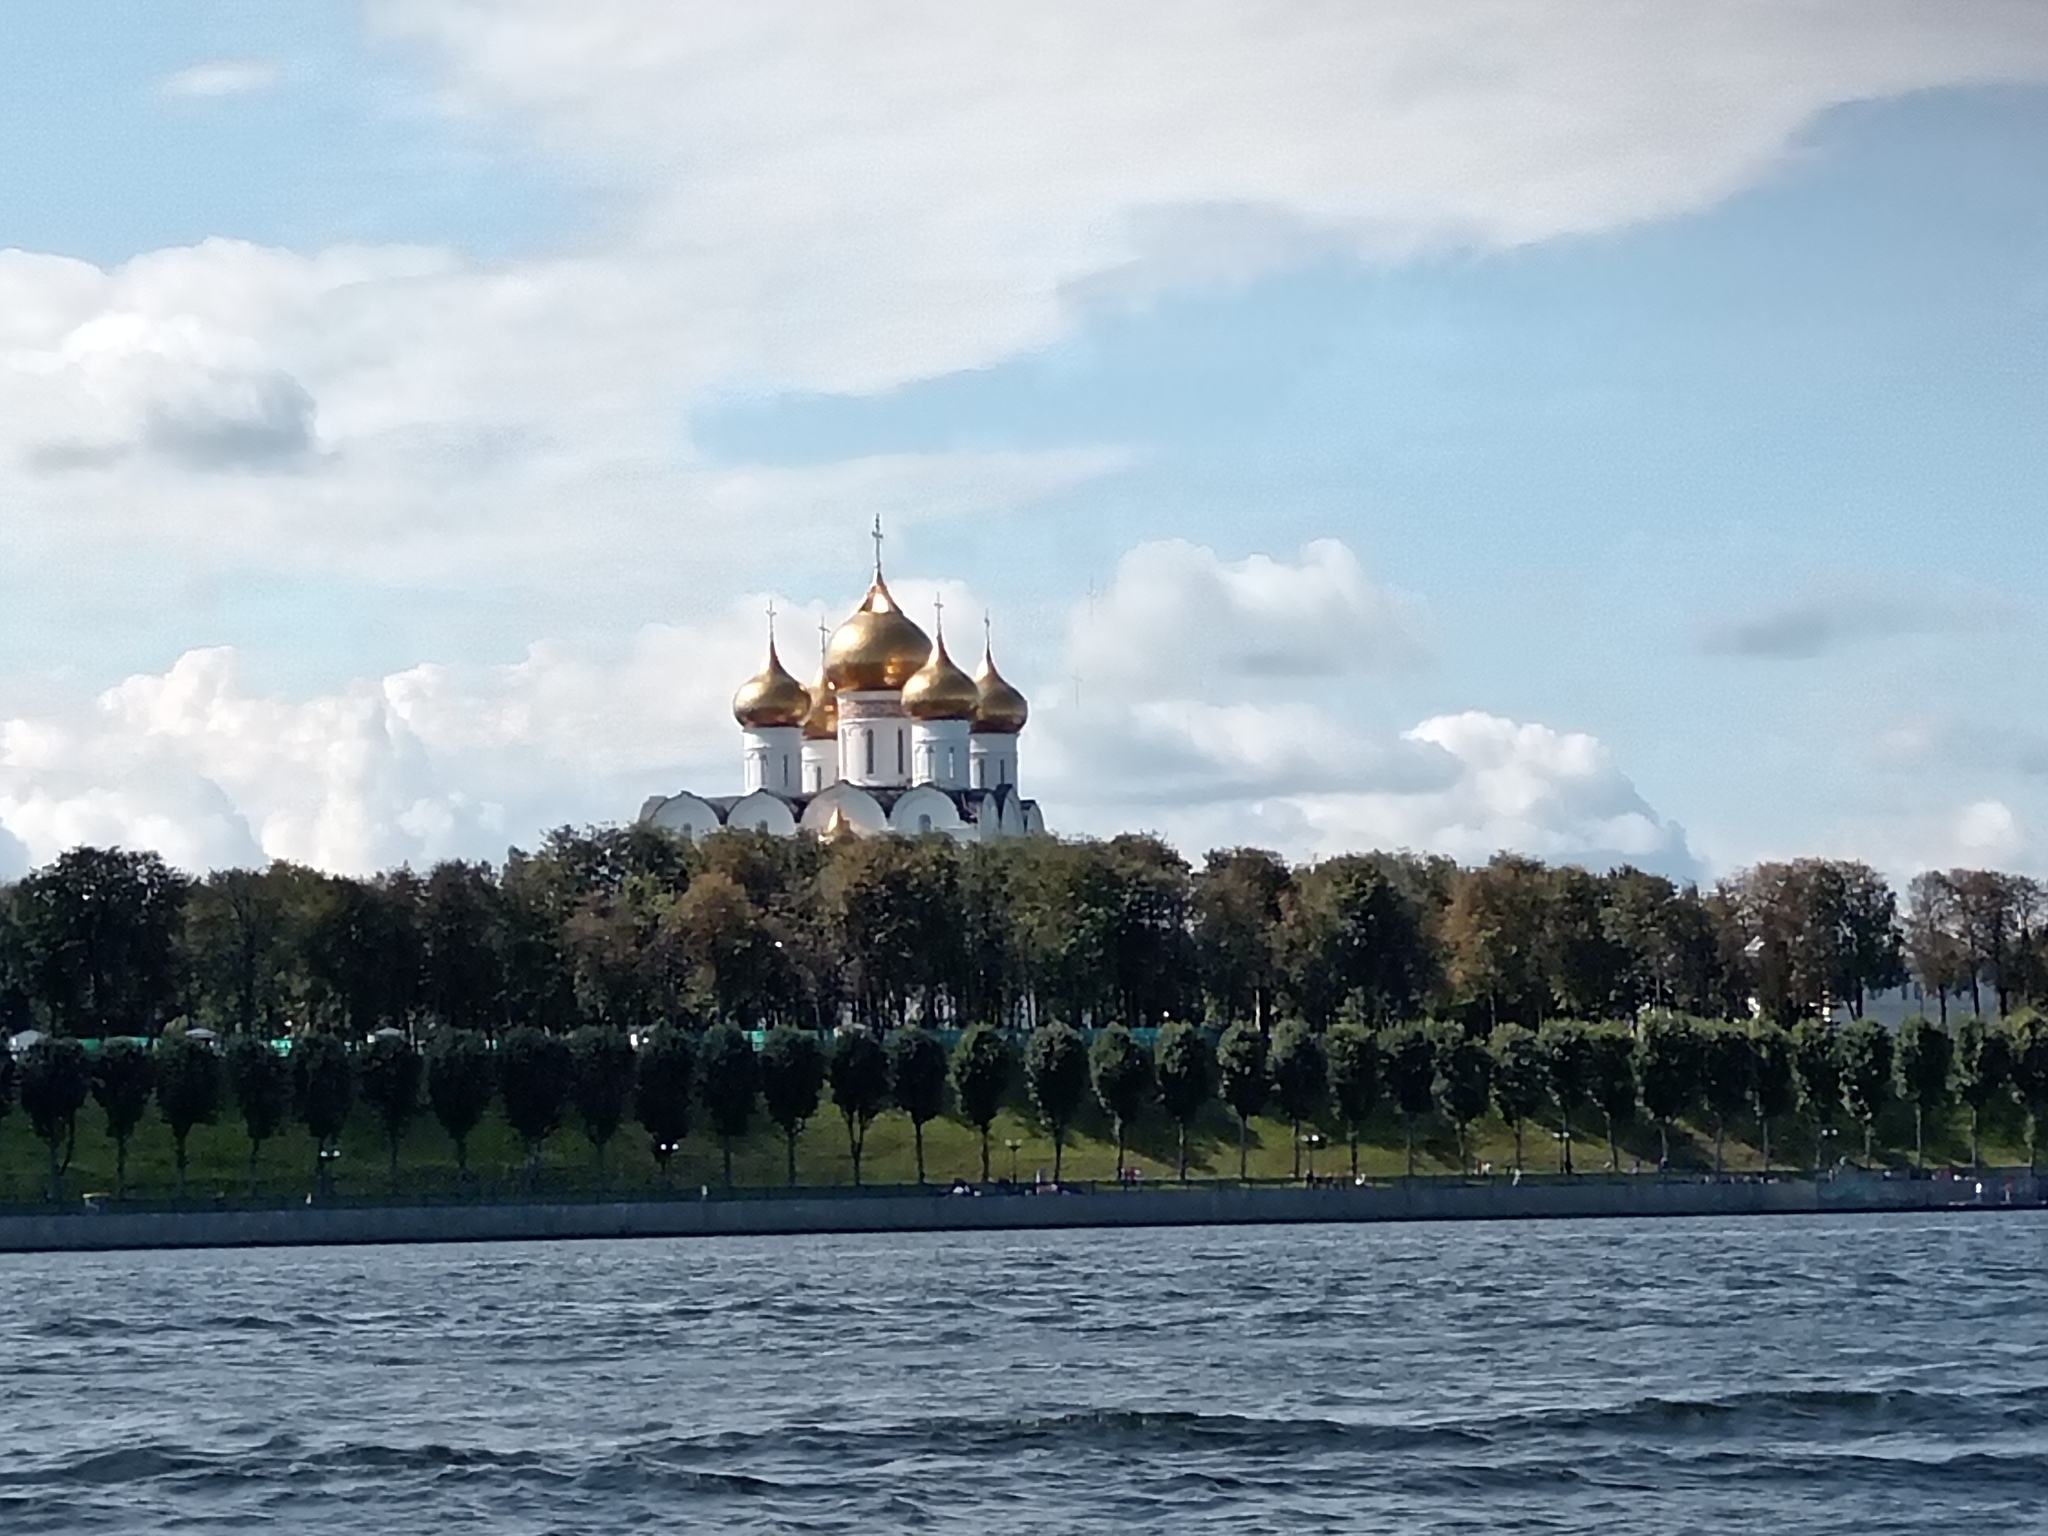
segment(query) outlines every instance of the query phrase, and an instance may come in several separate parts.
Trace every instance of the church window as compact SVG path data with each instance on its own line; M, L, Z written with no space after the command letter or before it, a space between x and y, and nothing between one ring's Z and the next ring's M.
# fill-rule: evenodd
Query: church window
M896 739L897 749L897 772L899 776L905 773L906 769L905 756L905 739L899 732Z
M919 817L919 830L926 833L930 832L933 827L932 819L930 815L926 814Z
M871 777L875 771L874 733L871 729L864 732L865 758L865 766L867 775Z

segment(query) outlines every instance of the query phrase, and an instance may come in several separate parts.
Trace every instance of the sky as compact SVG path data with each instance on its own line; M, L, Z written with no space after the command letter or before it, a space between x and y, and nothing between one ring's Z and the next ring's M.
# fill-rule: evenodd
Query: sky
M1245 0L709 4L694 0L12 1L0 95L0 880L84 842L153 848L192 871L283 857L352 873L532 846L550 826L626 821L649 794L739 787L731 690L760 664L770 603L795 670L863 591L878 514L893 588L920 617L943 598L956 654L978 651L985 613L1004 669L1033 699L1021 775L1057 832L1157 831L1189 852L1250 842L1305 859L1376 846L1640 865L1708 881L1766 857L1855 856L1897 877L1955 863L2048 873L2048 8L2033 0L1737 0L1681 9L1639 0Z

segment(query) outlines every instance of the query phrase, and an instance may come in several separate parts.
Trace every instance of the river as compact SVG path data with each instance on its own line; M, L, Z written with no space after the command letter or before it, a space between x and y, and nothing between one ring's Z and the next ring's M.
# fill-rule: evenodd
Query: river
M916 1528L978 1532L1987 1532L2048 1530L2048 1213L1107 1231L43 1256L0 1258L0 1531L41 1532L869 1532Z

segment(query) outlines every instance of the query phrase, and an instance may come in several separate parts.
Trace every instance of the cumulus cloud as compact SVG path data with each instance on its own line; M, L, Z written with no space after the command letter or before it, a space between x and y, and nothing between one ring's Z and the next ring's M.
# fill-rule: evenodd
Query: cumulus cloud
M168 98L209 99L260 92L275 86L281 75L281 67L273 60L248 58L212 60L187 67L166 76L159 84L160 92Z
M1376 670L1410 667L1426 653L1427 617L1420 604L1374 584L1348 547L1332 541L1310 545L1292 562L1260 555L1235 563L1183 542L1140 546L1125 557L1110 588L1079 605L1070 626L1069 668L1080 688L1054 691L1039 706L1030 743L1035 790L1088 831L1148 825L1191 847L1255 840L1303 857L1365 847L1410 847L1478 861L1503 848L1599 865L1628 861L1685 876L1699 871L1682 829L1653 810L1595 737L1473 711L1434 717L1404 731L1378 730L1360 693Z
M497 858L555 825L629 821L648 794L691 788L707 794L737 791L740 742L728 708L735 686L762 664L765 593L684 624L645 626L624 645L603 653L556 642L537 644L516 661L493 665L426 663L300 698L252 687L239 654L225 646L188 651L164 672L132 675L82 707L0 720L0 879L82 842L152 848L193 871L283 858L352 874L452 857ZM823 603L779 597L785 658L803 674L813 626L851 610L851 596ZM906 607L928 610L935 595L972 610L971 591L909 579L894 584Z
M1426 616L1417 600L1370 580L1354 553L1336 539L1311 542L1292 563L1261 554L1227 562L1211 549L1175 540L1141 544L1122 557L1108 590L1092 598L1071 622L1070 655L1085 689L1106 688L1117 698L1200 697L1260 681L1285 682L1412 667L1430 655Z

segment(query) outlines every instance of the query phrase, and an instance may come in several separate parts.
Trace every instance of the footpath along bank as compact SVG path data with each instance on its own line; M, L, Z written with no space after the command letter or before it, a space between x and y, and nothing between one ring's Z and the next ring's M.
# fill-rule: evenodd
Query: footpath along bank
M0 1216L0 1253L17 1252L621 1238L1452 1220L1660 1217L2023 1209L2042 1205L2042 1183L2023 1169L1912 1179L1850 1174L1824 1179L1665 1180L1647 1177L1592 1177L1538 1181L1426 1179L1365 1186L1116 1188L1037 1193L904 1188L851 1193L703 1194L695 1198L575 1203L316 1204L254 1209L121 1210L107 1208Z

